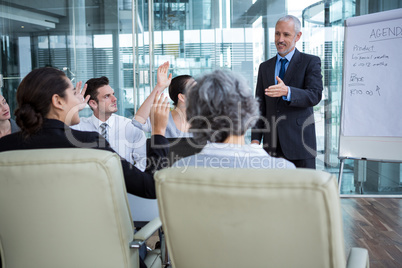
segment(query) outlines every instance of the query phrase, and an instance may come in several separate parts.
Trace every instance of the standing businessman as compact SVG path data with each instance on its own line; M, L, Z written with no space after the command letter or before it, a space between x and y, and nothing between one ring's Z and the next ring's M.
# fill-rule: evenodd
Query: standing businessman
M252 143L260 143L262 138L264 148L271 156L282 157L294 163L296 167L315 168L316 146L316 140L313 107L320 102L323 88L321 70L321 62L319 57L299 52L295 47L302 34L300 21L295 16L287 15L277 21L275 29L275 43L278 54L274 57L260 64L256 89L256 96L259 100L261 117L252 131Z

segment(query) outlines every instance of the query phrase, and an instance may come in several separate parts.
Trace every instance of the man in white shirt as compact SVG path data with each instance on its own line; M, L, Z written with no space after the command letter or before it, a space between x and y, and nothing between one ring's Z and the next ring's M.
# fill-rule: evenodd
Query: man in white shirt
M117 104L117 99L114 95L114 90L110 87L108 78L104 76L97 78L92 78L86 82L87 86L85 96L90 95L88 103L93 112L92 117L80 118L80 123L72 127L72 128L83 131L96 131L107 139L113 149L123 158L143 171L146 166L146 138L144 132L137 128L132 124L130 119L114 114L118 111Z

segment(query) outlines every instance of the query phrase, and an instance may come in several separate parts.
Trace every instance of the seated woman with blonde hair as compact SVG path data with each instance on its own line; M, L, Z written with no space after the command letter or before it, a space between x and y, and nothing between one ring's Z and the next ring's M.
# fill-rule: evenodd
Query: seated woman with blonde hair
M284 159L271 157L264 149L257 145L245 143L245 137L246 131L254 125L258 118L258 103L255 99L250 89L241 76L230 71L218 70L213 72L206 74L195 80L197 82L187 89L187 100L186 105L187 119L190 125L189 131L194 134L194 139L201 144L207 142L206 146L202 149L200 153L182 159L173 164L174 167L185 167L189 166L202 167L225 168L295 168L294 164Z
M12 118L11 120L11 115L9 106L5 98L0 94L0 138L6 135L14 133L20 131L20 129L16 123Z

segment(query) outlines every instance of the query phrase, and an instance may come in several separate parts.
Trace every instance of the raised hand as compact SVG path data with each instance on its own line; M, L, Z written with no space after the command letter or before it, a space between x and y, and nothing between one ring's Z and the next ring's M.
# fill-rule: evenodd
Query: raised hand
M169 101L168 103L168 98L161 94L160 96L156 96L155 98L151 109L150 118L152 126L152 135L165 135L165 133L168 121L170 108Z
M155 88L158 88L158 90L162 91L171 84L172 76L171 72L168 76L169 62L169 60L158 67L157 74L157 84Z
M85 107L89 100L90 96L91 95L88 95L84 98L85 93L87 88L87 84L86 83L81 91L82 81L77 82L77 83L75 88L77 93L78 93L77 96L80 101L79 107L79 111L80 111L85 108Z
M158 95L163 92L164 89L170 85L172 78L172 74L167 75L169 67L169 62L164 63L158 67L157 76L157 84L154 88L151 93L146 99L140 107L136 113L134 119L140 123L145 124L151 112L151 107Z

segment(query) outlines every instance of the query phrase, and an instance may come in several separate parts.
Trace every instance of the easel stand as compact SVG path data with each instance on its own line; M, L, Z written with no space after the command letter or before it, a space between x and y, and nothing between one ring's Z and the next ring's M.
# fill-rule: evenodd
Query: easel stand
M367 160L365 159L360 159L344 157L339 157L340 161L340 165L338 181L338 188L340 195L341 193L341 186L343 173L344 165L346 159L357 160ZM359 194L363 194L363 190L362 183L360 183L359 186L359 191L358 189Z
M340 158L340 166L338 180L338 190L340 194L341 192L341 185L343 172L344 164L344 160L347 158Z
M345 160L349 159L352 160L358 160L369 161L385 163L402 163L401 161L395 161L387 160L387 161L375 159L360 158L342 157L338 157L340 160L340 164L338 182L338 187L339 193L341 196L341 191L342 179L344 167ZM359 186L358 193L361 195L345 195L343 196L350 197L358 197L362 195L365 197L368 197L368 195L364 195L363 187L363 182L360 182L358 188ZM402 196L400 195L369 195L372 197L385 197L396 198L394 197L401 198Z

